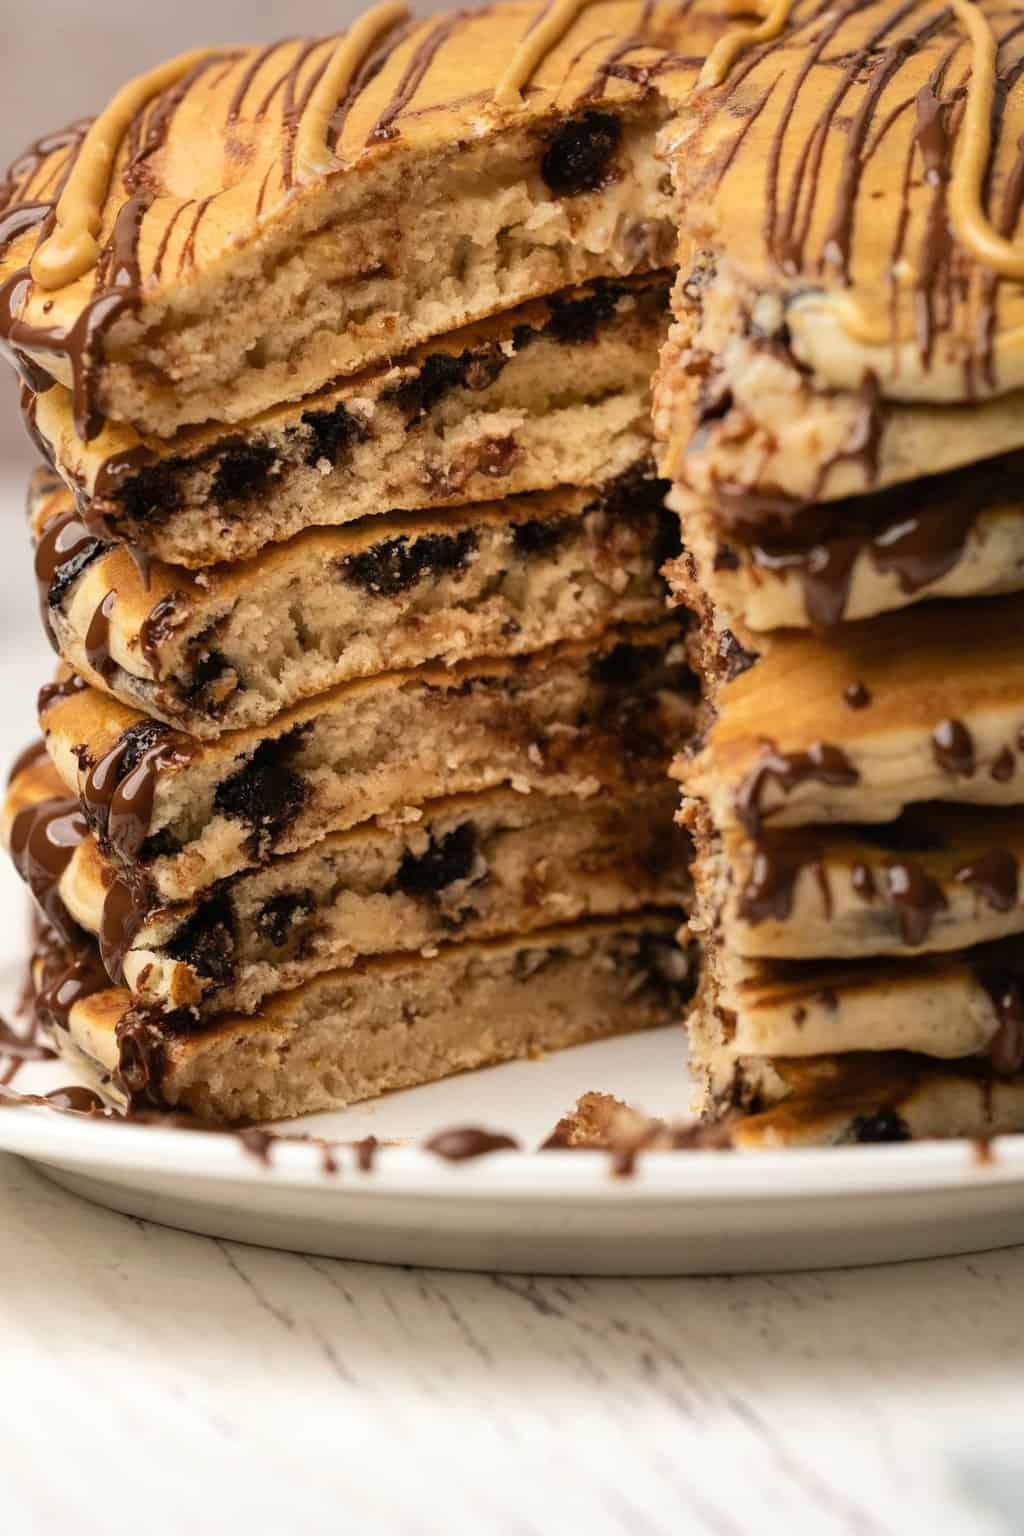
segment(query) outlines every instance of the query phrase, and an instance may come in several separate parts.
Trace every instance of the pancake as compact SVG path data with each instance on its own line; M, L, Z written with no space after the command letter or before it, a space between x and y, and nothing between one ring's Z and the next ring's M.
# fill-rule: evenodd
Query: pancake
M81 842L67 833L65 789L45 755L18 772L9 788L3 819L4 839L23 878L29 877L45 914L60 900L71 923L97 938L108 975L144 1001L175 1009L251 1012L273 993L366 956L394 952L432 952L441 943L473 941L648 907L681 908L688 893L688 839L672 822L674 796L668 782L579 800L520 795L506 787L426 804L417 820L393 828L367 823L348 832L328 834L313 847L214 886L200 901L167 907L141 877L129 878L99 848L80 817ZM64 835L44 848L53 826L63 827Z
M955 952L905 958L801 961L743 960L724 945L705 942L700 998L688 1021L692 1056L706 1073L716 1097L731 1079L738 1060L900 1050L942 1059L985 1057L1005 1076L1024 1069L1024 1004L1020 988L1024 974L1024 944L1019 937Z
M847 627L829 642L805 633L766 637L758 661L714 685L714 715L700 750L677 759L674 770L687 795L705 800L717 826L746 825L752 832L763 819L773 826L892 821L911 802L929 800L1006 806L1022 800L1019 734L1024 726L1024 653L1017 638L1024 632L1024 598L1012 597L927 605Z
M1000 595L1024 589L1024 461L1018 453L945 476L930 477L871 496L808 508L802 532L799 518L794 520L796 531L786 536L743 538L752 528L721 525L715 504L674 486L667 503L678 513L686 552L666 573L678 598L685 603L694 586L710 598L722 624L747 637L780 628L812 628L825 633L844 621L854 621L905 608L929 599ZM810 528L820 513L821 533Z
M56 1046L77 1066L87 1063L99 1088L114 1103L147 1101L185 1109L210 1120L269 1120L329 1109L482 1066L677 1020L688 985L686 957L673 940L677 917L660 913L561 927L526 937L446 946L432 957L392 956L362 960L269 999L258 1016L224 1015L198 1026L192 1016L134 1009L125 989L103 988L95 953L53 949L36 962L37 1012L51 1025ZM55 995L70 963L76 967L73 1002L61 1008Z
M399 5L377 6L343 37L290 39L268 48L223 47L173 61L128 89L83 143L84 124L35 144L12 168L6 202L16 213L0 268L0 284L31 266L34 283L18 287L6 333L36 388L50 376L72 390L80 435L91 437L103 416L167 438L190 421L239 421L497 311L584 281L665 267L672 259L675 235L665 168L653 153L655 135L728 19L709 7L656 4L642 11L624 0L546 9L538 0L514 2L410 22ZM74 207L65 199L54 241L48 201L67 176ZM99 137L117 147L110 181L91 156Z
M693 487L709 492L712 479L815 500L830 499L1016 447L1009 397L1024 386L1024 260L1012 242L1022 204L1018 145L1024 125L1023 42L1016 17L992 0L957 0L947 8L899 5L887 0L823 9L812 0L795 0L782 33L733 69L717 89L696 93L666 137L683 231L679 353L666 361L663 431ZM693 442L695 392L703 402L707 442ZM895 426L895 409L911 411L914 423ZM677 384L681 414L672 421ZM987 49L997 53L989 78Z
M663 279L592 285L522 307L440 339L300 402L266 412L238 428L208 425L179 433L166 441L109 424L93 441L83 441L74 428L71 392L59 386L26 400L32 433L84 504L85 519L95 532L131 543L151 556L191 569L246 558L309 527L340 526L391 510L424 510L565 485L599 485L651 456L650 381L667 325L667 282Z
M81 522L68 492L39 471L30 497L41 599L49 628L64 659L94 686L202 739L265 722L300 700L349 680L432 662L452 665L474 656L519 656L564 640L584 640L616 624L657 622L664 614L665 588L657 566L673 545L673 519L661 507L663 483L629 476L603 492L561 490L430 515L369 519L345 529L308 532L247 562L216 567L199 578L157 562L142 572L126 549L96 541Z
M996 809L932 804L912 807L894 822L872 827L763 828L754 838L732 826L719 837L692 807L698 828L695 873L700 927L715 930L730 952L741 956L791 959L848 958L954 950L1024 932L1019 870L1024 862L1024 819L1017 808Z
M907 402L887 396L873 373L846 389L820 382L795 354L786 318L792 307L772 297L767 303L739 288L729 260L701 253L679 276L672 296L676 320L661 356L654 388L654 427L660 445L660 471L708 502L720 524L779 531L817 508L824 523L830 504L1019 450L1024 444L1024 388L959 402ZM884 275L878 275L877 289L884 292Z
M672 747L687 735L693 712L692 684L675 623L608 633L595 645L567 645L520 659L465 663L453 668L426 667L348 683L284 712L263 728L232 732L205 744L173 730L93 689L77 687L73 676L43 691L40 719L48 750L66 786L122 863L140 867L164 899L185 900L215 881L375 816L414 820L423 801L508 784L519 792L587 798L603 784L658 782Z

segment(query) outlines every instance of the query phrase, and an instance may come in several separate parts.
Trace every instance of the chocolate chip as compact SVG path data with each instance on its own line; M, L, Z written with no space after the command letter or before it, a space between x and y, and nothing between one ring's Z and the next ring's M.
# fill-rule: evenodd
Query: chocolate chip
M611 175L613 159L621 141L622 129L620 121L610 114L588 112L583 117L565 123L550 141L541 161L541 176L555 196L573 196L599 189Z
M282 893L268 900L260 909L256 921L258 932L276 947L281 948L286 944L295 923L310 916L315 909L315 901L310 891Z
M415 376L405 380L384 394L383 398L394 401L410 420L414 420L434 408L450 390L461 387L480 390L489 386L500 374L507 360L500 347L491 345L455 355L439 352L428 356Z
M233 913L229 902L223 895L205 900L176 931L165 947L170 957L189 966L198 974L218 986L226 985L234 976L235 939Z
M296 817L306 802L309 792L308 783L289 766L289 761L299 746L304 732L303 727L297 727L279 739L262 741L248 762L218 786L214 799L215 808L226 817L244 822L256 832L271 839L279 835Z
M412 539L405 535L379 543L357 554L347 556L338 563L337 570L342 579L377 595L390 597L407 590L428 573L438 575L461 570L476 549L477 537L473 529L465 529L455 534L431 534Z
M511 436L486 440L477 453L475 468L480 473L498 478L508 475L519 456L519 448Z
M656 478L651 471L652 467L646 463L634 467L618 476L603 488L599 501L600 507L614 519L626 517L639 511L659 513L664 510L664 500L669 488L669 482Z
M165 827L147 838L141 848L139 857L141 862L148 862L161 858L172 857L180 853L183 845L179 837L169 828Z
M574 527L578 527L578 520L570 517L531 521L515 525L512 530L512 540L516 552L525 557L550 553L567 539Z
M595 659L590 666L591 674L598 682L610 688L619 689L641 686L646 682L652 670L661 660L661 652L651 647L645 647L622 642L605 655Z
M176 458L158 464L143 468L126 478L116 493L118 502L126 517L137 523L163 521L182 507L180 476L185 462Z
M883 1109L872 1115L858 1115L851 1122L844 1140L855 1143L865 1144L902 1142L912 1140L911 1131L905 1120L893 1109Z
M209 497L218 504L250 498L266 489L277 454L275 448L266 443L239 441L221 448Z
M231 665L223 654L216 650L210 650L193 666L191 683L184 693L185 698L191 705L201 702L203 693L226 672L231 669Z
M666 508L658 506L655 513L656 521L656 528L652 551L655 570L660 573L667 561L676 559L682 552L680 526L678 517Z
M545 330L563 344L579 344L593 341L600 327L608 322L614 315L620 291L612 287L605 287L582 299L570 299L555 297L550 301L552 313Z
M337 464L341 456L367 437L366 427L341 403L328 410L308 410L301 415L301 422L311 430L305 454L306 463L313 466L325 459L333 465Z
M631 941L623 962L644 978L645 986L662 995L667 1005L680 1006L693 995L695 978L686 953L672 937L658 933L644 933Z
M439 892L456 881L466 879L471 873L476 855L476 831L472 822L464 822L437 842L432 838L427 850L418 856L406 850L394 882L395 887L406 895L419 896Z

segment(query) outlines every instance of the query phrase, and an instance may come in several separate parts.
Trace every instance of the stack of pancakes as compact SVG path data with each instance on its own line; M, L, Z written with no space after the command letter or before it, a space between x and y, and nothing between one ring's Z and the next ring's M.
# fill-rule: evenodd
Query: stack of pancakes
M796 4L780 41L751 56L681 122L673 146L684 229L673 329L656 388L656 421L686 548L672 575L678 595L700 613L705 716L699 740L677 760L686 820L697 840L695 928L705 960L690 1036L711 1112L751 1114L767 1140L893 1140L921 1134L983 1134L1024 1124L1024 890L1024 596L1024 290L1024 252L1011 244L1022 207L1024 12L960 0L950 8L885 2L831 8Z
M1024 687L1024 253L1013 243L1024 194L1024 12L985 0L776 0L759 18L643 0L524 0L417 22L388 0L339 37L188 54L125 88L100 118L40 142L15 164L0 195L0 336L21 371L28 428L58 477L37 475L30 503L44 620L65 665L40 698L46 752L21 763L7 803L7 840L54 933L35 967L41 1007L63 1048L90 1061L122 1099L143 1094L229 1117L293 1113L679 1013L688 965L671 938L686 898L687 835L696 840L694 937L705 955L690 1035L708 1116L729 1120L735 1142L878 1140L1024 1126L1023 904ZM656 373L653 428L674 514L666 527L647 395ZM686 829L672 831L674 754ZM665 607L664 560L680 608Z
M693 80L699 23L649 7L638 33L631 3L546 8L531 2L416 22L398 5L378 6L343 36L193 54L126 88L101 118L40 142L12 166L1 192L2 336L22 375L26 421L51 470L36 473L29 504L43 619L63 665L39 697L44 748L19 763L8 794L4 835L50 926L34 968L39 1008L62 1049L121 1101L147 1097L213 1117L274 1117L322 1108L489 1062L677 1019L692 985L677 941L690 857L667 768L695 720L696 684L659 566L679 541L653 470L650 383L667 329L675 234L666 175L653 147L670 109L653 78Z

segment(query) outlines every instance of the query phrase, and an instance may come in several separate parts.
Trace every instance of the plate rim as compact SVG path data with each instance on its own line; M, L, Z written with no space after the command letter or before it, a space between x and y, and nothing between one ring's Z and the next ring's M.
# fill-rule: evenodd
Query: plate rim
M978 1192L1024 1183L1024 1133L994 1137L990 1160L980 1160L974 1142L967 1138L872 1146L762 1149L753 1151L674 1150L641 1154L631 1177L613 1177L609 1152L597 1149L507 1150L458 1163L447 1161L420 1145L380 1145L371 1171L360 1170L352 1143L325 1138L337 1152L338 1172L325 1171L318 1142L278 1142L265 1163L230 1132L197 1133L180 1129L71 1119L35 1105L0 1110L0 1150L35 1162L127 1174L284 1187L375 1197L408 1195L510 1200L619 1200L679 1198L695 1201L758 1199L775 1202L806 1198L898 1195L966 1189Z

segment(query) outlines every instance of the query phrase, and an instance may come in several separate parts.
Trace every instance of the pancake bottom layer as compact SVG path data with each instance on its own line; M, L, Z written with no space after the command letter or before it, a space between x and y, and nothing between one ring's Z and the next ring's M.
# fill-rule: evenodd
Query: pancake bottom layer
M674 937L680 915L660 913L564 927L521 938L446 947L433 957L395 956L363 961L272 998L257 1017L225 1015L196 1029L191 1017L137 1009L124 989L84 989L70 1007L60 1008L67 967L99 967L95 954L52 952L35 965L37 1006L59 1046L78 1067L86 1060L103 1095L119 1105L143 1101L187 1109L207 1119L228 1121L277 1119L332 1108L492 1063L525 1057L627 1031L676 1022L688 985L688 964Z

